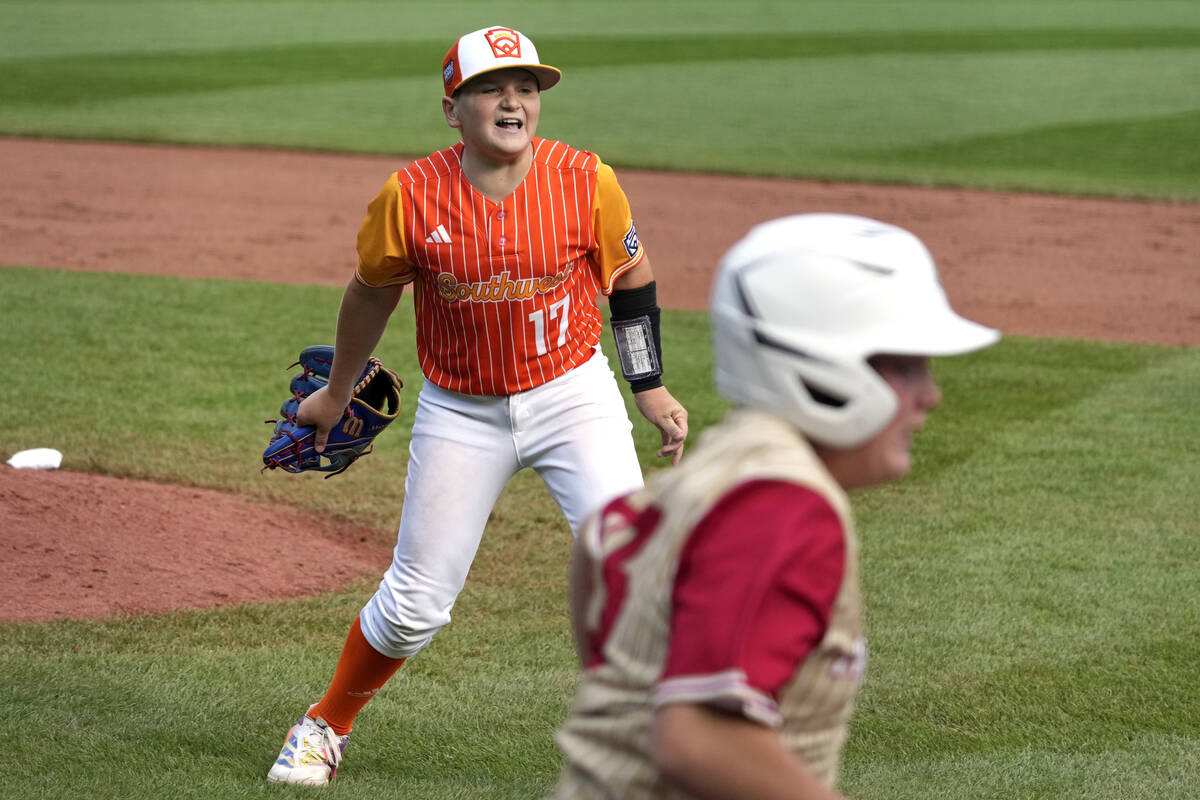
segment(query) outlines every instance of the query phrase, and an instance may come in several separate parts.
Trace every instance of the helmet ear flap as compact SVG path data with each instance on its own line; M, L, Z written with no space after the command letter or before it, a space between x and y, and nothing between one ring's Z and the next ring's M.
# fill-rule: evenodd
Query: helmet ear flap
M764 372L774 385L771 393L778 399L775 413L787 419L814 441L833 447L848 448L861 444L883 429L896 412L898 401L892 389L863 357L823 351L813 342L804 350L789 346L772 337L773 343L760 349Z
M713 308L712 321L716 367L713 375L719 392L735 404L768 411L793 424L813 441L845 449L859 445L881 430L896 412L897 400L890 387L863 358L840 356L823 350L813 341L803 348L789 340L788 332L724 304Z
M832 447L848 448L860 445L881 431L895 414L899 401L891 388L865 360L827 361L808 360L794 364L795 378L805 396L793 422L813 440Z

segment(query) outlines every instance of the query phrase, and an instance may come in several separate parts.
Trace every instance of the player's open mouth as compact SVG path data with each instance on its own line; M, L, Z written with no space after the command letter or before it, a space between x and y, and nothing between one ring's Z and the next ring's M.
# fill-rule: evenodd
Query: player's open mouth
M519 130L523 127L523 123L519 120L511 118L500 119L496 124L499 127L508 130L515 131Z

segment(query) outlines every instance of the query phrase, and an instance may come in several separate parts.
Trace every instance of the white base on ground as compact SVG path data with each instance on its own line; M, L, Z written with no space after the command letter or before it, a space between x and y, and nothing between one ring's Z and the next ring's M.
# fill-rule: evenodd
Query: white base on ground
M8 459L7 464L13 468L22 469L56 469L60 467L63 456L61 452L51 448L36 448L18 452Z

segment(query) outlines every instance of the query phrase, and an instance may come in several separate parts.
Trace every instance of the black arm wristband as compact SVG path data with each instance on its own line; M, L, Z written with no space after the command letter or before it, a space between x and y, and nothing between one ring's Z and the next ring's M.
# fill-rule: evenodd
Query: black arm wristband
M660 309L657 303L656 283L652 281L638 288L613 291L609 298L612 329L624 378L628 381L633 392L637 393L662 386L662 354L660 328Z

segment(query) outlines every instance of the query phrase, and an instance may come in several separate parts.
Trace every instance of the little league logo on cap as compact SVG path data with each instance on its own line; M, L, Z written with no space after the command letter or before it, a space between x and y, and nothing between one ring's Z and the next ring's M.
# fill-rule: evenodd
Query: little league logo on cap
M507 57L521 59L520 36L513 30L506 28L494 28L486 31L484 35L492 50L493 54L497 59Z
M561 73L558 69L540 63L537 51L532 41L519 31L501 26L491 26L463 35L448 51L443 62L443 81L446 96L451 96L465 83L478 75L497 70L516 67L525 69L534 74L542 91L549 89L559 81Z

